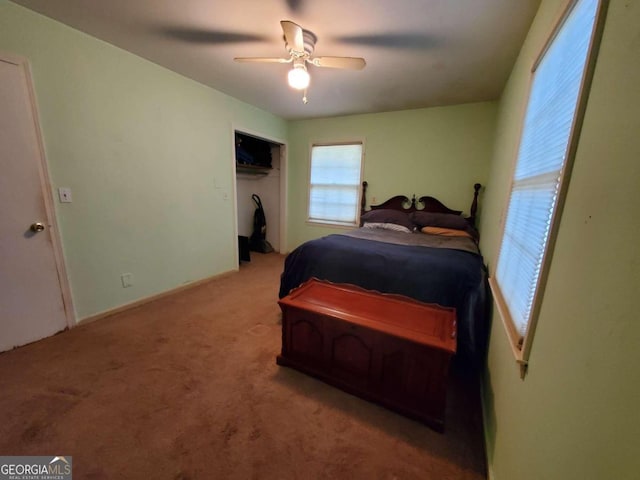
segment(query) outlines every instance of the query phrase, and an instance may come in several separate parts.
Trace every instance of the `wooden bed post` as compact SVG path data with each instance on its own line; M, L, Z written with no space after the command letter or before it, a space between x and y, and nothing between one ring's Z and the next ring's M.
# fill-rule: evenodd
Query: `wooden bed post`
M366 201L366 191L368 186L368 182L363 180L362 185L361 208L361 215L365 213Z
M475 185L474 183L474 195L470 211L470 217L472 225L475 226L476 215L477 211L478 203L478 196L481 185L480 183L476 183Z

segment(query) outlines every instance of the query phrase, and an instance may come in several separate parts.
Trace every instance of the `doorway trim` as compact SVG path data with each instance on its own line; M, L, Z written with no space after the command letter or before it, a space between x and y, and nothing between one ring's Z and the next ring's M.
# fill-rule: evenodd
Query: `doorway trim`
M287 205L288 191L287 187L288 147L287 141L243 126L231 123L231 138L230 142L231 156L231 162L233 177L232 188L234 224L233 241L234 246L237 242L238 230L238 213L237 190L236 162L235 147L235 133L236 131L250 135L266 141L280 145L280 193L279 197L280 217L279 234L280 238L279 253L284 254L288 252L287 245ZM235 268L239 270L239 258L238 249L234 247Z
M59 228L55 211L51 181L44 145L36 94L32 79L32 73L29 61L24 57L0 51L0 59L8 63L12 63L23 70L29 97L29 101L32 114L37 141L39 178L49 232L51 239L57 274L63 304L67 327L72 328L76 325L75 316L70 285L65 262Z

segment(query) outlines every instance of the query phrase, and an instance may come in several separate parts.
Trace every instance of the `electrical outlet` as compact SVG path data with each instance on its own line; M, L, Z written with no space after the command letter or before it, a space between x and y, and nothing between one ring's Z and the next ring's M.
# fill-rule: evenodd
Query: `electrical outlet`
M72 201L72 196L71 189L67 187L61 187L59 188L58 189L59 199L61 203L71 203Z
M123 273L121 276L121 280L123 288L127 288L132 286L133 284L133 275L130 273Z

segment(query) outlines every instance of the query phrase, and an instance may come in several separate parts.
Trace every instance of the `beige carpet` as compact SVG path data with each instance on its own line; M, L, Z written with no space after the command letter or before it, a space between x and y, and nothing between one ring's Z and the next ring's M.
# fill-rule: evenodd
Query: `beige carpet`
M275 365L281 339L280 312L276 302L283 255L252 253L252 261L241 265L240 272L229 274L206 284L0 355L0 455L72 455L75 479L486 479L478 392L474 378L457 369L451 379L445 434L439 434L421 424L340 391L293 370Z

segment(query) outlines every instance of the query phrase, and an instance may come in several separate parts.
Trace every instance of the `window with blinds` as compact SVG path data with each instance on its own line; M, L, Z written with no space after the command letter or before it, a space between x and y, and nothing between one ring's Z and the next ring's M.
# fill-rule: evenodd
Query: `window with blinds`
M311 151L311 158L308 221L312 222L354 226L358 224L359 200L363 144L359 142L357 143L326 145L313 145Z
M586 99L586 87L593 62L590 55L593 48L600 2L596 0L577 0L572 3L533 68L530 91L505 219L504 228L495 274L491 281L492 289L519 361L526 365L537 313L550 244L564 193Z

